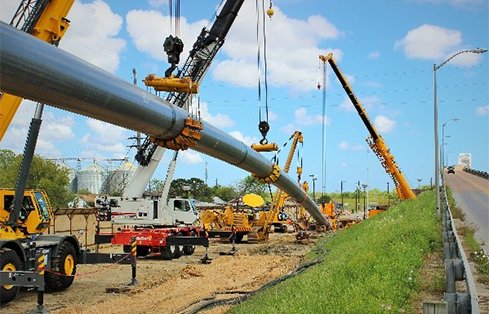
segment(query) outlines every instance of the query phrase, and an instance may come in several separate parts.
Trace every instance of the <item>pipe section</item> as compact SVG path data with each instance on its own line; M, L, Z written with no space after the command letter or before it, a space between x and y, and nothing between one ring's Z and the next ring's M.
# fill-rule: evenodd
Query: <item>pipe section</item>
M117 125L129 129L141 132L162 139L170 139L178 135L183 128L188 112L165 101L125 81L60 49L47 44L0 21L0 90L12 94ZM193 149L226 162L261 177L266 177L272 172L273 164L242 142L204 122L201 139ZM281 175L274 185L302 204L319 224L330 226L329 222L313 201L294 180L281 170Z

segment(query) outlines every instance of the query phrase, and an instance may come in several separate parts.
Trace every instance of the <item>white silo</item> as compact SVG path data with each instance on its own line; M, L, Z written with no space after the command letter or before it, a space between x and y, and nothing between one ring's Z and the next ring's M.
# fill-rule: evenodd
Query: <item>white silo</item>
M103 175L104 171L100 166L94 163L86 168L81 170L77 171L77 192L83 191L87 191L93 194L99 194L102 186L103 180Z

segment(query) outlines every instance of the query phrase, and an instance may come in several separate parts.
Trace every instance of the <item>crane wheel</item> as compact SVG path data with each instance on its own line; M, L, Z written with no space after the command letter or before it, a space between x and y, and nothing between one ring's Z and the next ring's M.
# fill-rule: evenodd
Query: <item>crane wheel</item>
M161 247L161 258L165 260L172 260L172 251L170 246L165 246L167 247Z
M62 241L57 247L52 259L50 271L46 271L45 276L46 286L47 290L52 291L61 291L67 289L73 283L76 272L76 252L75 247L71 243L67 241Z
M186 255L191 255L193 254L195 250L195 246L183 246L183 253ZM193 231L191 232L191 236L195 237L197 232Z
M172 257L173 259L177 259L181 257L183 253L183 249L182 246L172 246ZM182 236L184 235L180 232L179 232L175 235L178 236Z
M2 248L4 249L0 249L0 271L18 271L22 270L21 267L22 263L18 255L13 250L6 248ZM0 286L0 304L4 304L8 303L14 299L17 295L20 288L19 286L5 285Z

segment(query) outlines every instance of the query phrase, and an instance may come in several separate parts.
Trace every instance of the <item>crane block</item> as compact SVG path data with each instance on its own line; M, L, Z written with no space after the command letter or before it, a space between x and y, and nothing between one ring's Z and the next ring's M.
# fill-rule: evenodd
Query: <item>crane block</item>
M200 132L204 128L201 122L192 118L193 117L187 117L184 123L184 127L180 133L175 138L162 140L150 136L150 140L158 145L169 149L176 150L185 150L189 148L194 146L197 141L201 139L202 136Z
M251 148L258 152L265 152L278 151L278 145L275 143L269 143L267 144L253 144L252 143Z
M273 168L271 174L266 177L258 177L258 176L254 174L252 175L263 183L273 183L277 181L280 176L280 169L278 165L274 163Z
M171 92L184 93L188 93L195 94L199 92L199 84L195 82L194 83L190 77L177 78L179 77L158 77L154 74L148 74L143 81L144 84L149 87L153 87L157 91Z

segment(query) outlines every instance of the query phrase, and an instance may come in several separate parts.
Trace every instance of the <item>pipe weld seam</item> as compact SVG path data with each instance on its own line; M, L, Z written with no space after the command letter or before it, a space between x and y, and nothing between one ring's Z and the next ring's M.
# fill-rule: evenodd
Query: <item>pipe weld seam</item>
M189 116L184 121L184 126L180 133L176 137L169 139L162 140L154 137L150 137L150 140L158 145L169 149L176 150L185 150L194 146L198 140L200 140L202 136L201 132L203 128L202 121L196 120Z
M277 181L280 176L280 167L276 164L274 164L273 167L272 172L266 177L260 177L255 174L252 175L263 183L273 183Z

